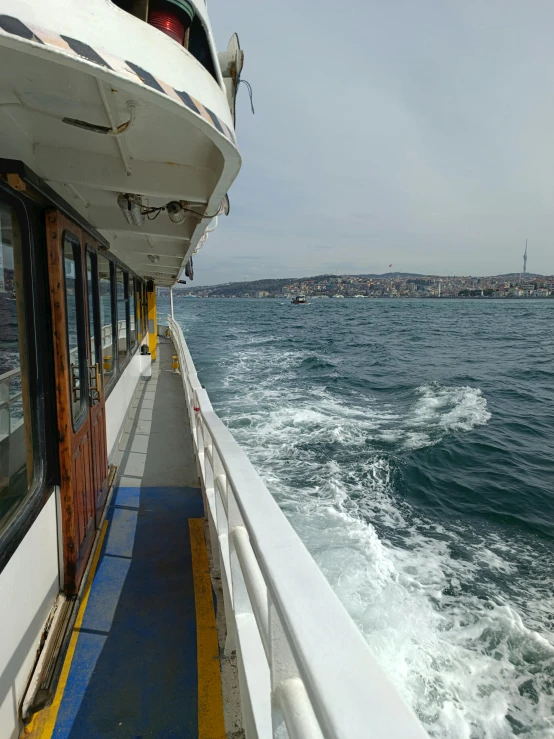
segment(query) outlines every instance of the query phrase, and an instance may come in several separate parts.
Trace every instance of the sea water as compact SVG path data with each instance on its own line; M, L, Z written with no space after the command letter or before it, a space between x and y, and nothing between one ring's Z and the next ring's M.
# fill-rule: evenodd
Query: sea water
M364 635L373 652L433 737L482 739L521 736L542 739L554 737L554 340L554 301L400 300L312 300L300 307L279 299L176 299L176 317L182 326L198 371L216 410L243 448Z

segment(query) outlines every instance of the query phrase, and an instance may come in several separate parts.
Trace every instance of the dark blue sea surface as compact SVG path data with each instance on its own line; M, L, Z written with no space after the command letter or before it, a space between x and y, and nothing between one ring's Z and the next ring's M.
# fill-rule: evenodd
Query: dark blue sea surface
M224 300L176 299L176 318L180 321L201 379L217 411L239 441L363 633L375 654L434 737L490 739L517 736L550 739L554 736L554 301L314 300L298 307L282 300Z

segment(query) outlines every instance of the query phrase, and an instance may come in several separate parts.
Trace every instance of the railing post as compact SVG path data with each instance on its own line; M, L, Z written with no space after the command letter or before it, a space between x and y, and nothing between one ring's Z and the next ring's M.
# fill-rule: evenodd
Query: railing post
M269 662L271 682L271 709L273 737L277 739L282 736L284 719L279 700L279 694L277 689L280 683L291 677L297 677L297 673L292 656L277 613L269 591L268 592L268 619L270 647L270 658Z
M268 591L269 624L271 657L270 663L272 702L272 722L274 739L280 739L283 735L283 722L285 725L289 739L324 739L304 685L301 679L287 638L283 629L282 624L274 604Z
M210 528L210 536L214 536L216 541L219 536L228 534L228 523L226 507L224 500L226 493L227 480L222 467L218 462L219 460L217 452L214 447L213 451L214 465L214 503L215 525ZM220 572L221 568L221 558L219 552L219 547L217 547L217 557L214 553L214 565Z
M247 591L243 576L240 562L236 550L233 538L233 530L237 527L244 525L243 521L236 502L234 491L228 488L227 509L228 534L226 541L228 548L228 560L230 564L230 581L229 585L232 598L232 628L228 633L228 637L226 645L226 655L236 649L236 626L235 619L242 614L248 614L252 613Z

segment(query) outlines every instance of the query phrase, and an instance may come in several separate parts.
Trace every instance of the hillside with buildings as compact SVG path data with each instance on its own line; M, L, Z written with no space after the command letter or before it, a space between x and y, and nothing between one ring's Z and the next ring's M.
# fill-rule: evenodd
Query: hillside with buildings
M323 275L301 278L266 279L178 289L173 292L176 299L188 297L233 298L291 298L302 292L309 298L451 298L459 297L478 298L554 298L554 276L508 274L485 277L420 275L396 272L384 274L342 275Z

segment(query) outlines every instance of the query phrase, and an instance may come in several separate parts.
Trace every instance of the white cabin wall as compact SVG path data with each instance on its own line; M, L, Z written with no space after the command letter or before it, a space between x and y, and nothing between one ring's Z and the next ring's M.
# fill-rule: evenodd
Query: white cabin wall
M52 494L21 543L0 575L0 688L0 739L15 739L20 733L19 710L36 657L37 650L44 627L59 589L58 547L57 538L56 495Z
M114 387L106 401L106 428L108 459L112 459L114 453L125 422L127 418L130 405L135 393L136 387L141 375L141 369L145 362L150 360L150 356L141 356L139 347Z

